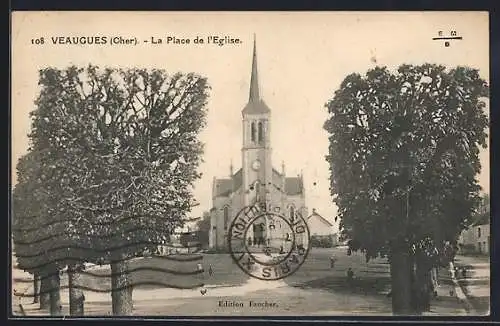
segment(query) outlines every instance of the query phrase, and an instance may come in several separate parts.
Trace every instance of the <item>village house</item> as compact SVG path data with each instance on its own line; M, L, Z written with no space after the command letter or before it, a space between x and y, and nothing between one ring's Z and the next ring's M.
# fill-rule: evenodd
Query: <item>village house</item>
M474 221L470 227L462 232L458 240L459 253L463 254L482 254L489 255L491 246L490 229L490 212L488 211L477 215Z
M314 210L313 208L312 213L309 217L308 215L307 221L313 246L326 246L319 243L321 242L325 243L325 241L333 246L338 245L338 236L334 229L334 225L329 221L318 213L315 208Z

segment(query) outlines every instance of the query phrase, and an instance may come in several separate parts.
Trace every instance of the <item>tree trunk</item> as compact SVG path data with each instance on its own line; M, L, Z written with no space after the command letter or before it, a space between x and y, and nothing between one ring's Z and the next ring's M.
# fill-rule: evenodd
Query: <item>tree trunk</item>
M47 275L43 273L41 274L40 275L40 292L39 297L40 297L39 301L41 310L48 309L50 308L50 281Z
M407 251L401 248L393 248L391 253L390 264L392 290L392 305L393 315L412 315L413 311L411 304L411 260Z
M432 293L432 284L431 273L432 265L423 258L421 258L416 260L416 274L415 283L416 294L418 299L417 304L417 312L420 313L426 311L430 311L430 305Z
M111 278L112 292L111 291L112 299L112 307L113 315L124 316L128 315L132 315L133 308L132 295L132 288L130 284L128 272L128 263L124 258L111 263L111 271L112 275Z
M68 278L69 296L70 316L84 316L84 302L85 298L84 295L83 290L74 287L80 285L79 279L81 275L80 273L82 266L80 265L69 265L68 268Z
M50 312L51 316L58 316L62 314L62 309L60 297L60 278L59 274L56 270L55 272L52 272L50 278L49 277L50 283Z
M33 303L38 303L39 301L39 274L35 272L33 275L33 295L34 293Z

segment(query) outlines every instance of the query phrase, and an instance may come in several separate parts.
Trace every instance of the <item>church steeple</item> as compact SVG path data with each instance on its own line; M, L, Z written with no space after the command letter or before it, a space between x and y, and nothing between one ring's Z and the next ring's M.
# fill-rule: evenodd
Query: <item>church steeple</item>
M260 90L258 78L257 52L256 47L256 38L254 33L253 51L252 60L251 75L250 82L249 99L247 104L243 110L242 114L257 114L270 113L269 107L265 104L260 95Z
M257 56L256 49L256 38L254 33L253 51L252 66L250 85L249 100L249 102L257 102L260 98L260 96L258 78Z

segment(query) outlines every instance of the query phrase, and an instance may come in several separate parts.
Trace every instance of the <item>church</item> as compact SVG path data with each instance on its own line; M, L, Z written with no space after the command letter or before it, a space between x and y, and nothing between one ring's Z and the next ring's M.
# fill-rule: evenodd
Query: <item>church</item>
M272 166L271 129L271 110L261 97L259 89L256 43L254 38L249 95L248 102L242 110L242 168L235 171L231 163L228 176L224 178L218 178L214 177L212 185L212 207L210 211L210 220L209 247L213 249L224 250L228 247L228 232L233 220L243 207L264 203L269 210L280 215L294 216L299 212L305 219L308 214L305 205L305 197L304 184L302 175L291 177L286 176L285 165L283 161L280 171ZM253 230L249 230L249 243L268 245L271 238L283 240L289 238L291 230L280 218L275 221L265 221L253 226Z

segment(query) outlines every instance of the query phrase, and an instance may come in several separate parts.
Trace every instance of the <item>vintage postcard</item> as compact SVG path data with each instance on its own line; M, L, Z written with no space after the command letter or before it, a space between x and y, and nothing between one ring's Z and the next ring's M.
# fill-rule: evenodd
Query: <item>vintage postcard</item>
M66 318L89 316L212 316L321 316L420 315L425 316L490 315L489 104L489 17L487 12L54 12L12 12L11 120L12 128L11 192L12 316L58 316Z

